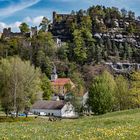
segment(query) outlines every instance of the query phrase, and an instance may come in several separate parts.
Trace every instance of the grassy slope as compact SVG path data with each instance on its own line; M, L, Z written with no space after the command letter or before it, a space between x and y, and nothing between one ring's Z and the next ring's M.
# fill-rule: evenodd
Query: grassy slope
M67 140L116 140L120 140L124 139L129 140L139 140L140 138L140 109L134 109L136 110L132 110L120 112L116 112L103 115L102 116L86 117L76 120L64 120L57 122L48 122L47 119L37 119L34 121L25 122L7 123L9 122L4 123L0 123L0 139L8 139L13 140L26 139L31 140L29 139L36 140Z

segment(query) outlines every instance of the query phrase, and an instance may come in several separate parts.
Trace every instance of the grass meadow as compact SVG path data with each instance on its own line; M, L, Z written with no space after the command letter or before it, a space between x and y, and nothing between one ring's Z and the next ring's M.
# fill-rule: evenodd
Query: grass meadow
M109 113L104 115L98 116L81 117L80 119L67 120L63 120L54 122L49 122L47 118L46 119L36 118L25 118L14 120L9 119L4 122L4 121L3 117L0 117L0 139L3 140L139 140L140 138L140 109L136 109L134 110L125 111L119 112Z

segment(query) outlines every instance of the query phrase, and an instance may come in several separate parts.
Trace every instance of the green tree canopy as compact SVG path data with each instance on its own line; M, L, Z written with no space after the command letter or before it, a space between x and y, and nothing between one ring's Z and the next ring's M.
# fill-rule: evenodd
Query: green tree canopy
M19 26L19 28L22 33L26 33L30 31L29 26L28 27L27 23L24 22L20 24L22 25Z
M3 109L4 109L6 114L7 113L10 111L13 111L17 113L20 111L24 110L26 106L30 106L38 97L38 93L39 94L41 90L40 85L41 87L40 72L38 68L35 69L34 66L31 65L29 61L22 61L20 58L16 57L12 57L8 59L1 59L0 62L0 75L1 79L0 84L0 97Z
M49 80L45 75L42 79L42 86L41 87L43 91L43 99L48 100L49 100L53 92L52 89L51 84Z
M130 106L130 102L131 98L130 100L129 86L128 82L123 76L119 76L115 79L116 83L116 94L115 94L117 106L116 107L120 110L128 109Z
M41 31L45 32L46 31L47 31L51 22L48 18L44 17L43 17L42 21L39 26L40 28L41 26Z
M94 79L92 84L89 90L89 95L88 104L91 110L96 114L103 114L112 110L114 103L114 96L115 92L116 84L114 80L114 78L109 72L105 71L100 75L98 76Z
M74 45L74 53L75 61L76 59L77 63L82 64L84 63L85 60L86 62L87 56L87 50L85 46L85 43L83 39L82 34L80 30L74 30L73 37L74 37L73 41Z
M132 97L132 102L134 106L139 107L140 107L140 71L136 71L138 72L134 72L131 76L132 80L131 81L131 86L130 93Z

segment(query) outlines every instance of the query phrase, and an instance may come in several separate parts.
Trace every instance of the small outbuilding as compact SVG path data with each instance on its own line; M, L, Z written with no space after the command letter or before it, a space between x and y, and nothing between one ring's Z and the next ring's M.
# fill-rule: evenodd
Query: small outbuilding
M78 116L73 105L69 102L61 101L63 100L57 101L53 101L47 100L49 101L44 100L40 100L40 101L35 102L32 107L31 110L31 112L37 115L52 116L67 118L74 118Z

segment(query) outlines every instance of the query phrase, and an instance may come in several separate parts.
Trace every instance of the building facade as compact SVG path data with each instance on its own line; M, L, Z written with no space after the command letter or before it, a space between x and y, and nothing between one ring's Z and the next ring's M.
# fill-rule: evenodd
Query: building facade
M31 112L37 115L53 116L67 118L76 117L78 116L76 112L75 113L75 108L73 106L70 102L60 101L51 101L41 100L43 101L38 101L34 104L33 105L31 109Z
M57 72L56 71L56 67L54 66L51 76L51 82L52 88L54 92L54 93L64 95L68 92L67 91L73 88L74 88L74 84L71 80L70 78L58 78Z

